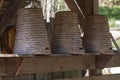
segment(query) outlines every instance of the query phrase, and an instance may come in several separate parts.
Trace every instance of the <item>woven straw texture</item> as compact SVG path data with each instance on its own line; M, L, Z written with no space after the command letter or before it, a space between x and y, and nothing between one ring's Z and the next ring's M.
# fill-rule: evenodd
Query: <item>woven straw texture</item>
M110 34L109 32L108 19L107 17L98 15L99 16L95 15L97 16L88 16L86 19L86 28L84 29L84 33L83 44L86 52L91 53L102 52L106 52L110 51L111 47Z
M45 23L43 18L42 9L34 9L30 8L32 9L19 9L18 12L17 24L16 31L16 38L14 48L14 53L21 54L50 54L50 49L48 37L46 29Z
M83 52L82 47L82 43L80 35L80 30L78 26L78 24L77 13L68 11L64 11L56 13L55 22L54 28L53 28L52 43L52 49L53 53L57 53L55 54L60 53L65 54L69 53L76 54L80 54L80 52Z

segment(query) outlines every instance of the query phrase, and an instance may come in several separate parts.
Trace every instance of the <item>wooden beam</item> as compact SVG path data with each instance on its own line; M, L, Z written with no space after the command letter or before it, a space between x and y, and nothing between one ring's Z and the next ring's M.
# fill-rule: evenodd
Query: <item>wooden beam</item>
M94 0L76 0L78 4L81 8L81 9L85 15L86 16L94 14L93 1Z
M98 0L76 0L78 4L82 11L85 15L86 16L90 15L94 15L99 14L99 4Z
M112 55L98 55L100 56L96 56L95 62L96 66L96 68L101 69L105 68L108 63L111 59L113 57ZM114 56L114 57L118 57L116 56ZM111 63L112 63L112 62L111 61Z
M47 57L31 58L27 58L24 60L23 65L21 68L21 70L19 74L26 74L24 73L28 74L32 73L47 72L53 72L62 71L77 70L93 69L97 69L95 65L95 56L65 56L61 57L59 56L57 57ZM109 61L108 63L107 61L106 67L105 65L104 68L112 67L116 67L120 66L120 56L116 55L112 57ZM101 57L101 63L102 61L105 62L105 60L103 61ZM103 66L104 65L98 65L101 67L103 67ZM10 66L9 67L10 69Z
M1 69L6 70L6 72L0 72L0 76L2 74L11 75L15 75L15 73L19 70L17 69L20 68L19 71L19 73L17 73L18 75L21 74L29 74L33 73L48 72L66 71L77 70L87 69L91 68L89 69L94 69L95 67L95 61L94 63L95 59L94 56L42 56L38 57L28 57L27 59L27 56L24 60L23 62L22 60L22 65L20 67L19 66L21 62L22 59L23 61L23 58L4 58L7 59L6 62L7 63L3 62L4 63L6 64L6 67L4 67L0 68ZM1 66L3 66L2 64Z
M13 57L11 58L15 57L19 57L19 55L15 54L0 54L0 58L4 58Z
M15 75L16 75L17 72L23 59L24 58L6 58L6 75L12 75L10 74Z
M23 66L24 59L25 58L21 59L16 72L15 75L16 77L18 75L20 71L22 66Z
M78 12L79 15L84 16L84 15L81 10L81 9L77 3L76 4L75 0L65 0L65 1L72 12L73 11Z
M55 79L58 80L119 80L120 79L120 75L119 74L117 75L113 75L101 76L88 77L83 77L85 78L79 77L81 78L75 78L63 79Z
M85 26L85 18L84 14L80 9L80 7L76 4L75 0L65 0L65 1L70 9L70 10L78 13L79 22L82 28L86 27Z
M62 71L77 70L92 68L95 68L94 63L94 56L71 56L67 57L69 56L66 56L62 57L47 57L41 58L43 57L39 58L27 58L25 59L22 67L21 66L21 70L19 74L23 74L25 73L29 74L32 73L47 72L53 72ZM10 69L10 66L9 67Z
M115 74L117 75L108 75L100 76L86 77L70 78L64 79L53 79L56 80L119 80L120 78L120 74ZM35 80L35 76L32 74L30 75L23 75L15 76L11 76L1 77L1 80ZM36 80L43 80L41 79L48 80L48 77L47 79L43 79L45 78L44 75L38 75L38 79ZM41 78L40 79L40 77L41 77ZM51 80L51 79L50 78L50 80Z
M6 73L6 59L2 58L0 58L0 75L5 75Z
M76 0L77 3L81 9L81 10L86 17L87 15L87 13L85 7L85 0Z
M95 63L95 56L93 55L78 55L76 56L47 56L31 57L18 57L0 58L0 75L15 75L15 73L20 74L29 74L33 73L48 72L66 71L77 70L82 70L91 69L89 70L98 69L98 67L96 68ZM98 60L99 68L103 68L116 67L120 66L120 57L119 55L115 55L111 58L109 55L110 59L106 59L105 60L106 56L102 56L101 59L99 56L99 62ZM23 61L23 58L25 58L23 62L22 59ZM22 63L22 64L21 66L21 62L22 60Z
M5 0L0 0L0 10L2 8L4 1Z
M93 0L93 5L94 11L94 15L98 15L99 13L99 0Z
M112 57L109 61L105 67L107 68L112 67L120 67L120 63L119 59L120 61L120 56L118 55L114 56L112 56ZM109 55L109 57L110 57L110 56Z
M25 0L12 0L10 5L8 5L9 7L8 8L1 17L0 20L0 37L2 35L7 28L10 22L15 15L17 11L17 10Z
M34 75L32 74L28 74L30 75L25 75L13 76L5 76L0 79L2 80L36 80Z

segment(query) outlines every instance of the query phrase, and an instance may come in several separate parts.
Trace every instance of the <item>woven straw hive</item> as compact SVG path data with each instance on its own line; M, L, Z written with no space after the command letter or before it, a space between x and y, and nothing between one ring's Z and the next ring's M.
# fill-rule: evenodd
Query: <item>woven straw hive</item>
M82 43L80 35L80 30L78 26L78 24L77 13L68 11L64 11L56 13L55 22L54 28L53 28L52 43L52 49L53 53L57 53L55 54L59 53L66 54L66 53L79 54L82 52L83 52L82 47Z
M86 28L84 29L84 33L83 44L86 52L90 53L103 52L109 52L111 49L111 45L110 36L108 22L108 18L104 16L98 15L94 15L96 16L88 16L86 19Z
M50 49L48 37L45 24L43 17L42 10L41 8L37 9L35 8L32 8L28 9L19 9L18 12L17 26L16 29L16 38L14 48L14 53L21 54L50 54Z

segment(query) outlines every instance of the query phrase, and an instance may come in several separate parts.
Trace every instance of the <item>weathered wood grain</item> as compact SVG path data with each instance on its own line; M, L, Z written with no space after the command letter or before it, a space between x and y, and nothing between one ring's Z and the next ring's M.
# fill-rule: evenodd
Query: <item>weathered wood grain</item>
M63 79L55 79L58 80L119 80L120 79L120 75L119 74L117 75L113 75L101 76L88 77L82 78L83 77L79 78L75 78Z

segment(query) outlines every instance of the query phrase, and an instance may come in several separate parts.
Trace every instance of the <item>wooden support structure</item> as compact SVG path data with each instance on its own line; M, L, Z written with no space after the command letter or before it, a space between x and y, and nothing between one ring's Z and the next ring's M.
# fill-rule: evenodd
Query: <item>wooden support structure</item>
M1 77L1 80L119 80L120 78L120 74L110 75L94 76L86 77L79 77L73 78L59 79L54 79L48 76L50 75L48 74L46 74L48 77L45 76L45 74L28 74L30 75L25 75L13 76Z
M96 56L95 62L96 60L95 64L96 62L96 68L101 69L105 68L108 63L112 58L113 57L114 59L113 55L103 55L99 56Z
M6 29L7 29L10 22L15 15L17 11L18 7L19 9L21 5L25 0L12 0L11 3L8 8L1 17L0 20L0 36L2 36L2 35Z
M0 10L4 2L4 0L0 0Z
M98 15L99 13L99 2L98 1L100 0L76 0L78 4L85 16L92 15Z
M45 73L52 72L58 72L67 71L84 70L89 69L90 71L90 77L86 77L63 79L61 80L109 80L119 80L120 76L119 78L120 75L114 75L106 76L102 76L102 70L100 69L106 68L120 66L120 56L118 55L58 55L40 56L24 57L26 56L21 57L15 54L0 54L0 76L7 76L9 75L11 77L4 77L0 77L0 80L8 80L8 79L9 78L9 80L18 80L24 79L31 80L39 80L46 76L48 76L50 75ZM98 0L65 0L67 4L71 10L77 12L78 14L80 24L84 29L85 25L85 17L91 15L95 15L99 14L98 7ZM8 26L10 22L15 15L17 10L24 1L25 0L12 0L12 5L11 3L8 9L7 9L3 15L0 20L0 37L4 33L6 29L9 29ZM23 75L24 74L31 74L29 75L19 76L22 75ZM44 78L44 80L48 80L48 78ZM38 73L42 73L45 75L40 74ZM36 73L38 75L35 75ZM50 79L52 79L51 76ZM33 74L34 72L35 74ZM56 73L55 75L57 75Z
M18 74L29 74L33 73L48 72L53 72L62 71L77 70L86 69L90 68L93 69L95 68L94 61L94 56L88 57L90 56L56 56L58 57L54 56L42 56L44 57L40 56L42 57L24 58L24 61L23 61ZM15 72L16 74L17 69L18 71L19 65L20 63L23 58L7 58L6 65L7 63L7 72L6 74L14 75Z
M79 70L84 70L88 69L92 70L99 69L96 66L95 57L97 56L91 55L92 56L84 55L80 55L76 56L47 56L31 57L19 57L0 58L0 66L1 64L0 69L1 69L0 71L0 75L12 75L29 74L33 73L48 72L53 72L62 71ZM99 68L104 68L113 67L120 66L119 60L120 56L118 55L114 55L110 60L105 56L101 56L102 58L101 62L99 59L97 66L99 63ZM106 62L108 59L109 61L106 64ZM104 64L103 61L104 63L105 61L105 66ZM104 65L104 67L102 66Z
M79 22L82 28L83 27L84 29L85 25L85 18L84 14L81 10L81 8L76 4L75 0L65 0L65 1L70 9L70 10L78 13Z
M23 75L17 76L13 76L1 77L1 80L36 80L34 75L33 74L31 75ZM40 79L39 78L39 80L40 80Z
M76 0L81 9L85 16L91 15L94 14L93 1L94 0Z
M65 1L70 9L72 10L70 11L74 11L77 12L79 16L77 17L79 17L79 21L82 28L84 29L85 25L85 17L89 15L98 15L99 13L99 5L98 7L99 3L98 5L98 0L65 0Z
M119 74L117 75L112 75L102 76L98 76L88 77L84 78L86 77L82 78L83 77L79 78L75 78L63 79L62 80L119 80L120 79L120 75ZM55 79L57 80L61 80L62 79Z
M94 15L98 15L99 13L99 0L93 0L93 10L94 8L93 12L94 10Z

